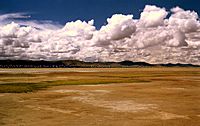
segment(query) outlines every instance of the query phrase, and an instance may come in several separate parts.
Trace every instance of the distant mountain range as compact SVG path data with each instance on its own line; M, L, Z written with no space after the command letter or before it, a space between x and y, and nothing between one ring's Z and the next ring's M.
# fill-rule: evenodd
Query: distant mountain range
M199 65L187 64L179 64L181 63L174 64L168 63L170 64L151 64L144 62L134 62L130 61L114 62L87 62L75 60L70 60L52 61L40 61L22 60L0 60L0 68L115 68L138 67L200 67Z

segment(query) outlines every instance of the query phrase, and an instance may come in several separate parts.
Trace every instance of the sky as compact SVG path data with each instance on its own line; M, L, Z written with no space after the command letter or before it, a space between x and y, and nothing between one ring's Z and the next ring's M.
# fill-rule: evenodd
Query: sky
M200 64L200 25L198 13L200 13L199 2L196 0L115 0L0 0L0 59L13 59L36 60L61 60L74 59L86 61L121 61L125 60L138 61L142 61L150 63L185 63Z
M50 20L56 22L57 22L63 25L67 22L77 20L79 19L88 21L89 20L94 19L95 21L95 25L99 28L104 24L106 23L106 19L114 14L118 13L123 14L133 14L135 18L139 18L140 14L143 9L145 5L155 5L169 9L173 8L171 7L179 6L185 9L190 9L194 10L199 13L200 13L200 6L199 8L200 1L196 0L116 0L103 0L0 0L0 13L8 13L25 12L32 16L31 17L30 19L41 20Z

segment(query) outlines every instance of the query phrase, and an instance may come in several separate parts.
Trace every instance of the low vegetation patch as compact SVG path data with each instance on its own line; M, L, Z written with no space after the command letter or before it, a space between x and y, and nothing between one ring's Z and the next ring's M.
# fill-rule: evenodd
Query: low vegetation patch
M101 84L124 83L147 83L153 81L182 81L181 77L187 77L192 76L194 80L199 78L194 78L194 77L199 75L200 74L198 70L191 69L189 68L181 69L159 68L161 69L155 68L157 69L151 68L126 69L115 69L111 68L109 69L95 69L96 70L95 72L89 72L93 70L95 70L93 69L59 69L63 71L59 72L57 71L58 69L31 69L34 73L28 72L30 73L19 73L22 71L20 68L18 72L17 69L12 70L8 69L8 72L0 73L0 93L24 93L31 92L43 89L45 89L52 86L69 85L94 85ZM24 71L28 71L29 69L23 69ZM84 70L88 72L83 72ZM3 70L6 71L6 69Z
M25 93L32 92L38 90L43 89L48 87L49 86L44 84L28 83L9 83L7 84L0 84L0 93Z
M103 84L120 83L138 83L145 82L149 82L151 81L143 80L111 80L113 79L107 80L100 79L98 80L62 80L50 81L46 81L38 83L10 83L0 84L0 93L26 93L35 91L47 88L53 86L70 85L90 85Z

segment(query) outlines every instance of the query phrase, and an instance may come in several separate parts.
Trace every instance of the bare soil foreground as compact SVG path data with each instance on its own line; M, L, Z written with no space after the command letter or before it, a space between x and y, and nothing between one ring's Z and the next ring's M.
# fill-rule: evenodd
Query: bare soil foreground
M0 69L0 125L11 126L200 126L200 68L118 68L76 69L67 69Z

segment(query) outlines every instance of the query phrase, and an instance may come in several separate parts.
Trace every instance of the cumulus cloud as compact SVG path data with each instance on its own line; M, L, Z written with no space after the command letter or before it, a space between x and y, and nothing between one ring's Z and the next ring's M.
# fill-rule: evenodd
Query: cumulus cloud
M164 20L168 14L168 12L164 9L166 8L162 8L150 5L146 5L142 13L141 14L139 22L139 26L142 27L156 27L164 24Z
M114 15L110 18L107 19L108 24L104 26L102 26L100 30L99 30L97 34L98 34L97 36L99 37L100 41L117 40L124 39L122 38L128 37L135 32L136 28L135 24L132 18L133 18L133 15L128 15L116 14Z
M120 61L124 60L139 61L143 61L151 63L169 63L167 62L176 63L178 62L183 63L187 63L200 64L200 24L198 19L198 15L195 11L185 10L179 7L175 7L170 10L172 14L167 18L169 12L164 8L151 5L146 5L139 19L134 19L132 15L115 14L107 19L107 25L102 26L98 31L94 25L94 20L86 21L77 20L77 21L68 22L63 26L51 21L21 20L23 18L29 18L25 13L16 13L0 15L0 59L19 59L42 60L60 60L75 59L87 61Z
M183 32L196 32L194 31L198 30L199 26L199 21L197 20L198 18L198 14L196 12L188 10L186 11L178 7L174 7L176 8L172 8L171 11L173 13L169 19L169 25L172 26L176 26Z

